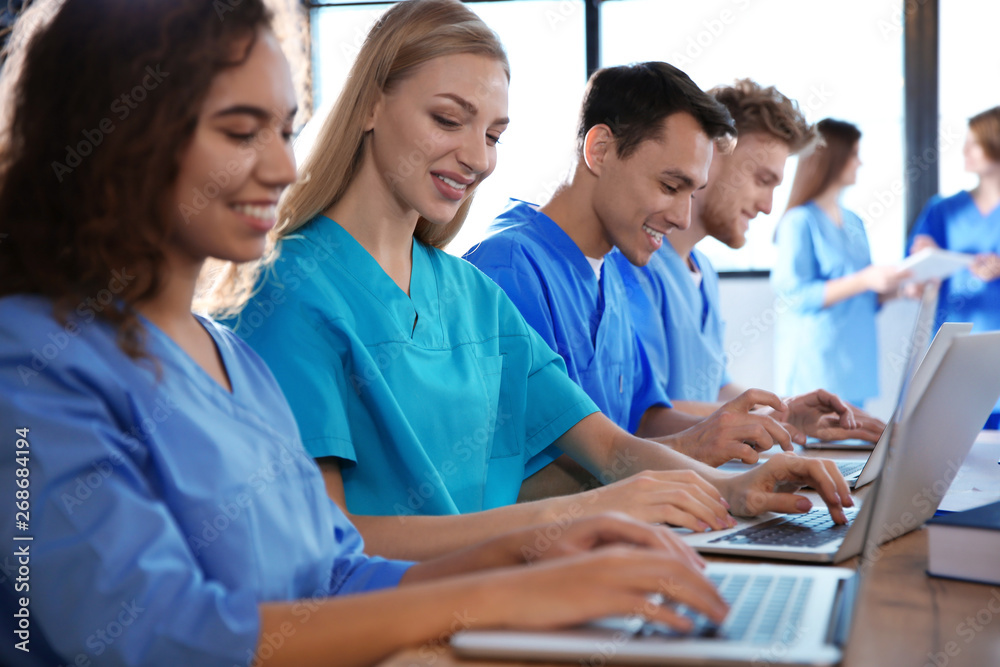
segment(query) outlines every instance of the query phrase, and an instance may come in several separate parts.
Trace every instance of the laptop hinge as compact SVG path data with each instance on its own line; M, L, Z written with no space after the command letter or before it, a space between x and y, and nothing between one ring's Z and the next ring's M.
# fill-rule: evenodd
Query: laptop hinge
M849 635L853 613L855 608L856 598L859 593L859 575L856 573L851 576L839 581L827 635L827 643L840 647L845 646Z

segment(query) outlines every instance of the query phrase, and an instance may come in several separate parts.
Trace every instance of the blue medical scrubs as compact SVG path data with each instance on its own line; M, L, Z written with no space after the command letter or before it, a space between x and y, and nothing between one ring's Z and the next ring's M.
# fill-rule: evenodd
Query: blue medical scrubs
M600 281L586 257L570 237L550 218L525 202L513 200L507 210L492 223L487 237L464 256L500 285L547 344L565 359L569 375L578 382L606 416L623 428L634 432L646 410L655 405L670 405L669 400L655 379L644 351L638 345L621 276L615 264L607 261L602 264Z
M232 333L206 320L200 321L215 341L234 391L226 391L159 329L146 321L148 360L134 362L116 346L116 333L84 306L63 325L53 318L51 302L43 298L17 296L0 299L0 428L5 452L0 459L0 494L10 505L0 516L0 533L6 557L22 546L30 549L28 587L15 589L18 563L8 560L0 590L0 611L9 629L22 597L29 598L30 654L14 649L15 637L9 630L0 645L0 663L7 665L79 664L79 656L101 665L245 665L256 647L260 628L258 604L362 591L396 585L409 564L365 557L360 535L327 496L318 468L302 447L291 411L264 363ZM30 507L25 527L15 526L15 483L27 478ZM17 448L17 429L27 429L26 447ZM30 476L19 476L22 459ZM32 536L32 541L14 541L14 536Z
M828 307L822 307L825 282L852 274L870 265L870 251L862 221L854 213L841 208L842 226L838 226L813 201L786 212L777 229L777 259L771 275L771 284L778 297L775 307L778 312L775 338L776 388L779 395L795 395L821 387L858 406L878 393L878 364L875 316L879 307L876 293L868 291Z
M700 284L696 284L686 262L665 239L662 248L653 254L645 267L635 267L619 251L614 250L609 256L622 274L640 344L644 348L658 382L673 400L716 402L722 387L732 382L723 347L725 326L721 316L718 275L706 256L695 248L691 253L691 260L698 268L702 276Z
M949 197L934 197L925 207L916 221L913 234L930 236L941 248L964 253L1000 253L1000 205L985 215L980 212L969 192L963 191ZM964 268L942 283L937 310L937 326L946 321L973 323L973 331L1000 331L1000 280L985 282ZM991 419L991 427L995 428L1000 419L1000 403L998 403Z
M441 515L474 512L515 503L523 479L534 471L527 462L597 407L567 376L563 362L528 325L500 289L467 262L414 241L409 297L382 269L377 262L342 226L322 215L282 242L281 255L256 294L230 326L266 359L294 410L306 449L315 457L339 458L349 512L368 515Z

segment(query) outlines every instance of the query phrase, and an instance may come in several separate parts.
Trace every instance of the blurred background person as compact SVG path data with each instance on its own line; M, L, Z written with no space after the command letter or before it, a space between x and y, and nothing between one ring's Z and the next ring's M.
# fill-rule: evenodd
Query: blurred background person
M935 326L947 321L972 322L976 331L1000 330L1000 265L1000 151L1000 105L972 116L969 122L969 131L964 146L965 170L977 176L979 182L973 189L945 197L936 196L929 201L915 223L910 254L929 247L937 247L959 252L975 254L976 258L969 268L961 270L943 282L939 296ZM997 404L986 426L995 429L1000 425L1000 404Z
M773 290L791 306L779 316L775 332L776 358L776 392L790 396L821 386L859 407L878 394L878 364L875 316L881 301L894 295L907 274L895 267L872 265L866 232L859 216L840 205L841 193L856 181L857 172L862 163L859 157L860 130L849 122L825 118L816 125L821 140L800 159L786 211L776 230L777 257L771 279Z

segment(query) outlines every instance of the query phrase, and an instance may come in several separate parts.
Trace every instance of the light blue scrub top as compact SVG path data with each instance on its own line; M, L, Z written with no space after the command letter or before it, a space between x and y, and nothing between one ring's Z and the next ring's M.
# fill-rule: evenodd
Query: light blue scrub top
M655 405L671 406L669 400L655 380L647 358L637 341L622 280L615 264L605 261L602 266L600 283L589 261L575 243L554 221L525 202L512 200L511 205L492 224L487 238L467 252L465 257L500 285L547 344L565 359L570 377L579 383L606 416L626 430L634 432L647 409Z
M318 468L303 450L290 409L264 363L233 334L207 320L200 320L215 341L234 389L230 395L169 338L147 321L148 352L159 361L160 382L150 361L133 362L116 345L116 333L85 307L63 326L52 317L50 301L41 298L16 296L0 299L0 426L5 452L0 459L0 494L10 505L0 516L0 538L6 544L0 610L9 629L21 597L29 598L30 654L14 649L15 637L9 630L0 645L0 663L7 665L77 664L78 655L100 665L245 665L256 647L260 626L258 606L262 602L300 599L395 586L410 564L365 557L360 535L327 496ZM15 479L29 479L30 516L27 530L15 530ZM17 583L19 563L9 555L23 545L30 549L28 581ZM15 429L28 428L27 449L17 449ZM17 455L26 459L30 477L17 477ZM14 536L33 536L33 541L13 541Z
M723 348L725 325L721 316L718 275L706 256L697 249L692 249L691 258L703 276L700 285L696 284L686 263L666 239L661 249L654 253L646 267L635 267L616 248L609 256L622 274L634 324L658 382L672 400L716 402L722 387L732 382Z
M840 396L854 405L861 406L865 400L878 395L878 364L875 316L879 306L876 294L870 290L824 309L823 297L826 282L852 274L870 265L870 251L863 223L857 215L841 207L842 224L839 228L813 201L786 212L777 229L777 259L771 274L771 284L778 296L775 342L776 386L778 395L796 395L821 387Z
M368 515L442 515L473 512L515 503L523 478L536 471L527 462L597 407L567 376L562 360L538 337L499 288L466 261L413 241L410 296L406 295L357 241L334 221L321 215L282 243L280 257L255 296L231 325L268 363L289 400L308 452L315 457L339 457L349 512Z
M968 191L963 191L946 198L936 196L929 201L915 223L914 236L920 234L930 236L941 248L964 253L1000 253L1000 205L984 216L979 210ZM973 323L973 331L1000 331L1000 279L984 282L964 268L942 283L937 310L937 326L946 321ZM1000 401L993 411L1000 414Z

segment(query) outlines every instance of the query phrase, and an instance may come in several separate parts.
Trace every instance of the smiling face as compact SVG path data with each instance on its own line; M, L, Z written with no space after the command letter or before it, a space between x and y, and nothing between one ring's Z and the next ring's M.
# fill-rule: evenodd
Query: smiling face
M587 165L597 177L592 206L600 222L608 249L616 246L633 265L642 266L648 262L652 254L662 246L663 235L675 229L687 229L691 220L691 196L706 183L713 150L713 143L693 116L683 111L666 117L658 137L645 140L625 159L618 157L608 126L596 125L588 133L584 148Z
M453 219L462 203L479 183L493 172L497 159L497 141L507 126L508 90L507 76L501 61L485 56L472 54L457 54L438 57L423 64L381 97L366 127L372 133L367 167L375 168L403 216L419 215L434 223L445 224Z
M789 145L769 134L754 132L740 136L732 153L728 155L717 155L711 164L707 187L696 195L694 217L706 234L733 248L740 248L745 244L749 221L760 213L769 214L772 208L774 190L782 182L785 163L789 154Z
M177 222L169 249L196 263L210 257L237 262L257 259L264 251L266 234L276 223L276 207L281 191L295 179L295 166L290 144L291 124L295 111L295 95L288 66L271 31L260 31L242 64L221 71L214 80L203 103L193 135L180 160L179 172L169 207L169 217ZM249 40L238 45L236 52L243 55Z

